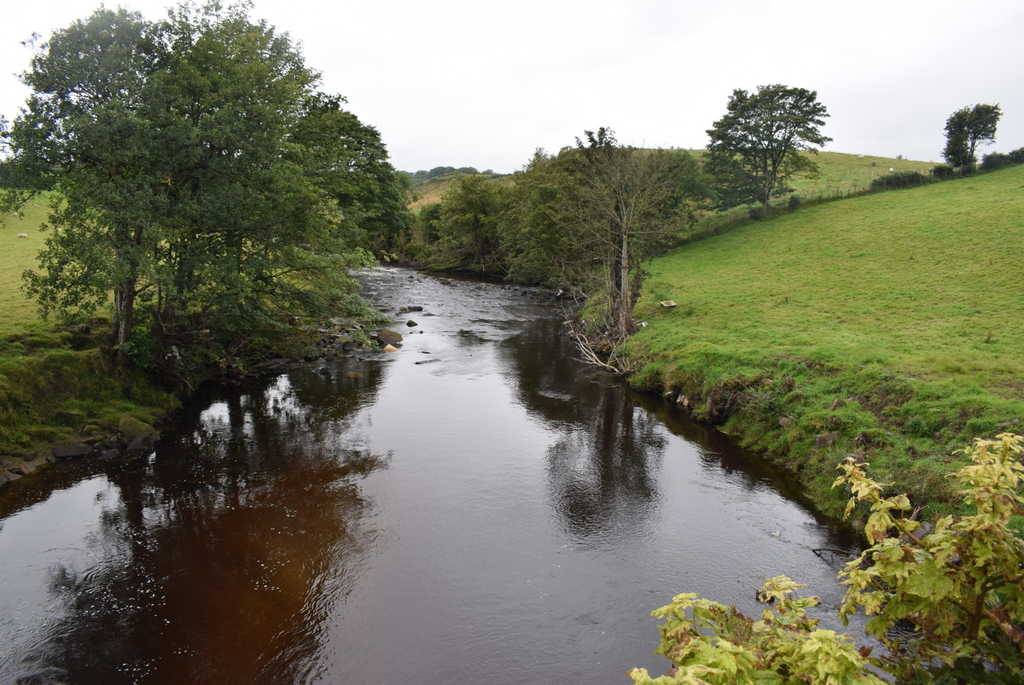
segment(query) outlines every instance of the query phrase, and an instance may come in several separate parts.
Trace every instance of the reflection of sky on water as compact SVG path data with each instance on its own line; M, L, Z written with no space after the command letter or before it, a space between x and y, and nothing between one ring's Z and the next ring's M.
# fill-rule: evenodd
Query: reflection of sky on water
M96 561L95 554L83 549L83 541L96 541L103 511L117 501L117 492L103 476L97 476L79 482L71 488L54 492L44 505L28 508L4 520L0 533L0 660L0 675L15 680L18 673L26 673L18 667L16 659L43 642L48 627L66 616L66 605L53 595L50 583L52 568L63 567L85 570Z

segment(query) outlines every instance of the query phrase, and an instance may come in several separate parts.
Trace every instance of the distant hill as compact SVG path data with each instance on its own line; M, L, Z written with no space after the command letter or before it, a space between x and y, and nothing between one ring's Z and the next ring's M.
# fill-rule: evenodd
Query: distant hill
M429 181L436 178L456 174L470 175L480 173L475 167L465 167L457 168L449 166L440 166L429 170L420 170L415 172L399 171L398 173L405 175L410 181L411 186L414 190L419 188ZM489 174L494 173L488 169L481 173Z
M408 175L412 184L412 200L408 205L410 209L418 209L428 204L439 202L451 182L462 176L481 174L496 179L505 178L505 175L493 173L490 169L480 172L471 167L466 167L457 169L450 167L438 167L428 172L416 171L417 180L413 180L414 175L407 172L399 172ZM430 174L429 178L422 175ZM438 170L444 170L437 174Z
M408 206L412 209L418 209L428 204L432 204L440 201L441 197L453 179L458 176L453 175L445 175L429 179L413 190L413 200Z

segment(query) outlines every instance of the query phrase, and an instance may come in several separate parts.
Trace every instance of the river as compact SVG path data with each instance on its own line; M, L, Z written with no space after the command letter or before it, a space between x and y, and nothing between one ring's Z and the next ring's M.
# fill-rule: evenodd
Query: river
M758 616L755 592L764 577L784 573L805 583L823 600L816 612L830 627L841 594L834 577L843 560L823 549L853 551L856 542L848 532L816 517L794 485L712 430L692 424L675 407L628 390L619 380L579 361L563 332L562 316L523 288L458 280L446 281L400 269L381 268L364 276L367 296L389 312L413 304L424 310L396 315L395 329L406 335L401 349L318 363L243 389L217 389L199 399L166 432L154 453L132 461L64 463L13 484L0 500L0 683L312 683L444 685L463 682L624 684L632 666L663 674L670 663L652 654L658 643L657 623L648 613L681 592L695 592Z

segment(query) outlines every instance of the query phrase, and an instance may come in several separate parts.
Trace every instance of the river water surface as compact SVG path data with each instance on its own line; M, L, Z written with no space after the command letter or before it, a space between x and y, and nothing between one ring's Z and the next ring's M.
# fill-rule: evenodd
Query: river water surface
M361 684L541 683L622 684L634 665L662 674L670 663L651 654L658 643L657 622L648 614L680 592L696 592L758 616L755 592L765 576L787 573L823 599L818 615L829 621L840 598L834 575L842 560L827 550L853 550L851 537L821 522L801 503L798 491L712 431L689 424L681 414L658 400L631 393L616 379L580 362L563 334L561 316L519 288L466 281L449 282L398 269L380 269L365 276L367 296L391 311L418 304L424 311L398 315L394 328L406 334L402 350L315 364L243 390L222 390L200 400L167 432L155 453L133 461L63 464L17 482L0 497L0 683L330 683Z

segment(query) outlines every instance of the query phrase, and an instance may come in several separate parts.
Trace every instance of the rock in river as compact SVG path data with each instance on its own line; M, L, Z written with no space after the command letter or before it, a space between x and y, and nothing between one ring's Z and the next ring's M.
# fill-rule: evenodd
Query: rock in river
M385 329L378 331L374 338L383 346L391 345L395 346L403 341L403 336L399 333L389 329Z

